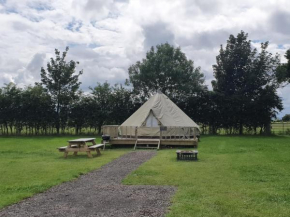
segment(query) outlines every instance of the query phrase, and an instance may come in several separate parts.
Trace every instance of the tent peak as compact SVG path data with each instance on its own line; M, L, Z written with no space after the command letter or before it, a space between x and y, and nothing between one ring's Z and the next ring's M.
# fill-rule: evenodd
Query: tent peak
M121 126L143 126L144 122L154 117L151 118L150 113L155 117L159 124L163 126L182 127L194 127L198 128L198 125L189 117L176 105L165 95L163 93L157 92L156 94L150 97L148 101L143 104L140 108L125 121Z

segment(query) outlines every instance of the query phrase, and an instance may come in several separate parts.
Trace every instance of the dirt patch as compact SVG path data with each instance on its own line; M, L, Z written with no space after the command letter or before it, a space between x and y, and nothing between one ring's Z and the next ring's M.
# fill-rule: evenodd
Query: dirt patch
M167 208L170 204L170 197L175 193L175 188L170 186L130 186L122 185L121 182L128 174L137 169L140 165L148 160L157 153L154 151L138 151L128 153L96 170L84 175L73 181L64 183L54 187L43 193L38 194L30 198L24 200L18 203L5 208L0 211L0 216L61 216L80 217L78 216L121 217L142 217L148 216L152 217L163 216Z

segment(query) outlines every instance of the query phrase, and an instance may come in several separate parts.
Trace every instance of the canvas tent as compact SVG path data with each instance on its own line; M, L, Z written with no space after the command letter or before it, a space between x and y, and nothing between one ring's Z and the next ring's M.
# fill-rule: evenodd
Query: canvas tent
M160 136L160 132L164 137L164 135L173 136L185 136L190 137L195 136L200 133L199 126L190 118L176 105L165 95L161 93L156 93L123 123L119 128L119 133L123 135L128 135L132 136L138 134L138 136L149 136L156 137Z

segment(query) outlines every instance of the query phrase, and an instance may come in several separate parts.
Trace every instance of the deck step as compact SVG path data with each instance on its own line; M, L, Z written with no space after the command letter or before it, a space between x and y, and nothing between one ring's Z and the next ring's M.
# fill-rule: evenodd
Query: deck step
M156 147L149 147L141 146L136 147L139 149L156 149Z
M161 148L160 147L160 139L137 139L135 143L134 150L138 148L157 149ZM141 145L140 144L152 145L156 145L156 147L147 147L141 146L141 147L137 145Z

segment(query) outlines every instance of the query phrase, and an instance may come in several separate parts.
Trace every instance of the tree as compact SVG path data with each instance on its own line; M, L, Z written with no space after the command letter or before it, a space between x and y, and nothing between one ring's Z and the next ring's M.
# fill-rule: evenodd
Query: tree
M3 133L8 135L10 128L10 133L13 134L13 129L16 129L17 133L21 126L22 119L21 108L21 97L22 89L17 87L15 83L8 83L10 84L5 84L5 85L0 92L1 92L0 101L0 120L2 127L1 126L2 130Z
M267 51L268 43L269 42L261 43L261 51L259 52L251 47L251 41L247 39L249 35L242 31L236 36L230 35L229 39L225 48L221 44L220 52L216 59L217 63L213 65L214 75L216 80L212 81L213 90L221 95L224 102L229 102L220 108L224 117L223 127L233 127L239 130L239 134L243 134L244 126L255 131L258 125L265 131L269 131L269 129L271 118L275 117L277 111L282 109L281 99L277 96L276 91L278 87L275 76L277 67L279 66L279 55L272 56L272 54ZM257 115L256 111L260 111Z
M98 133L101 133L101 129L102 125L109 124L114 124L119 125L123 122L134 112L136 107L134 105L131 93L131 90L128 89L119 84L112 86L107 82L103 83L98 83L96 87L90 88L92 92L90 94L87 98L87 103L86 107L88 111L86 114L90 116L87 120L88 120L89 126L98 129Z
M72 102L77 98L77 92L81 83L78 81L79 77L83 72L82 71L76 72L76 67L79 63L72 60L67 63L65 59L67 55L69 49L67 46L65 50L60 56L60 52L55 48L55 55L56 55L55 59L51 58L47 65L47 72L42 66L41 71L41 81L43 86L47 89L51 96L55 106L56 116L56 124L57 134L59 134L59 130L62 123L62 127L66 123L69 112L69 107Z
M101 126L105 124L108 124L108 120L110 119L111 111L112 113L110 99L111 98L112 88L108 82L102 83L104 84L99 83L96 87L90 89L92 90L91 95L91 103L92 119L90 119L94 122L93 124L97 126L99 134L101 131Z
M290 114L287 114L282 117L282 121L287 122L289 122L290 120Z
M287 63L284 63L279 66L276 73L277 78L278 82L282 84L282 83L286 83L286 84L290 83L290 49L286 51L285 58L287 59Z
M125 88L120 84L116 84L112 87L111 98L110 96L111 112L109 122L111 124L122 124L130 115L136 111L138 107L136 107L134 103L134 99L132 97L132 93L130 89Z
M131 83L135 94L141 97L143 101L153 94L160 90L174 101L186 101L188 97L198 94L198 93L207 89L204 83L204 76L200 71L200 67L195 68L192 60L188 60L186 56L179 47L175 48L166 42L165 44L157 45L155 50L154 46L146 53L146 58L129 67L129 80L127 80L127 84Z
M78 101L74 102L72 106L71 107L69 117L69 126L74 127L75 129L75 133L78 134L81 132L83 126L84 127L90 120L92 111L90 110L91 108L89 107L91 102L90 98L84 95L80 95ZM93 111L96 112L98 111Z
M44 88L39 84L34 85L36 86L29 86L24 89L22 93L21 102L21 119L23 122L23 127L26 127L26 134L33 134L33 129L35 134L40 134L40 129L46 134L49 127L52 127L54 123L53 122L55 113L54 112L54 107L50 96Z

